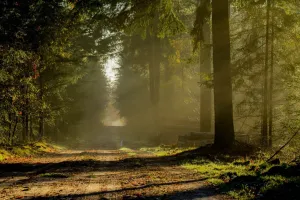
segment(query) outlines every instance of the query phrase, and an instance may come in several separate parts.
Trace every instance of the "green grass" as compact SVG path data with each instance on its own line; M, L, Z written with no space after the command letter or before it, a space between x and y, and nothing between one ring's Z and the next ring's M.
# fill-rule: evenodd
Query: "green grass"
M176 148L161 146L157 147L149 148L142 148L139 150L147 152L152 153L158 156L169 156L173 155L186 151L196 149L192 147L188 148Z
M90 178L96 178L97 176L93 174L91 174L86 177Z
M38 175L41 177L48 178L68 178L69 176L65 174L59 173L46 173Z
M260 195L262 197L266 196L270 199L276 198L279 193L283 194L288 192L287 196L299 191L287 186L287 184L294 185L294 187L299 189L300 185L300 176L284 176L279 174L268 175L270 168L278 166L284 169L289 169L290 167L296 165L289 165L284 163L280 165L271 165L266 163L261 160L253 160L249 163L242 159L229 162L213 161L199 158L191 161L188 161L182 164L183 167L190 170L195 170L207 178L207 182L210 186L219 188L220 191L236 199L253 199Z
M12 153L7 150L3 149L0 149L0 161L2 161L13 156Z
M138 154L132 149L125 147L123 147L118 150L128 153L127 154L127 155L132 156L134 156Z
M6 159L17 157L27 157L36 155L44 153L48 153L57 151L58 150L62 149L63 148L55 145L49 144L45 142L38 142L36 143L32 143L24 145L18 145L6 146L0 147L0 161L2 161Z
M183 164L183 165L185 168L195 170L201 173L213 178L230 172L234 172L237 173L238 176L243 175L248 175L253 174L254 176L254 173L247 170L249 166L245 166L235 165L233 163L213 162L209 161L205 162L201 161L202 162L198 163L194 161L195 162L187 163Z
M120 151L129 152L133 152L135 151L131 149L126 147L123 147L119 149Z

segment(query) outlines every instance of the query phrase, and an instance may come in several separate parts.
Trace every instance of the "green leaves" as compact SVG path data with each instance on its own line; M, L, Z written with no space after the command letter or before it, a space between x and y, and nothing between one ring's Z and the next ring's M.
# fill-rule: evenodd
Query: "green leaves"
M191 32L194 42L194 52L198 47L199 49L199 43L203 41L204 39L203 26L205 22L210 20L211 12L211 0L201 0L199 6L197 7L196 14L196 19L194 23L194 26Z
M162 38L179 34L185 31L185 27L183 23L179 20L174 11L173 4L173 0L160 0L146 1L132 0L130 5L128 6L129 8L123 12L119 13L122 17L126 16L124 21L125 27L125 32L132 34L140 34L144 39L148 34L157 36Z

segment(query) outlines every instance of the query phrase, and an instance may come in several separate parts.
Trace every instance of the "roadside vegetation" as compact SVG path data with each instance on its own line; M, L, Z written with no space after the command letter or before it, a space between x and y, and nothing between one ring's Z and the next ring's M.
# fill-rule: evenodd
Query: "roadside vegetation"
M288 148L285 152L273 159L267 162L274 152L265 152L259 151L247 156L240 156L224 155L220 154L207 156L201 156L190 160L186 160L181 163L181 166L187 169L196 171L205 177L208 187L213 188L219 193L228 195L232 198L237 199L299 199L300 195L298 191L300 187L300 160L293 151L293 148Z
M184 147L178 147L166 145L161 145L158 147L144 148L140 148L141 151L146 151L144 152L152 153L158 156L168 156L175 155L182 152L192 150L196 148L194 147L188 147L182 148Z
M274 149L267 150L254 149L247 151L236 151L220 153L213 150L213 146L208 145L204 147L197 148L189 147L179 147L173 146L161 145L157 147L140 148L139 151L150 153L158 157L172 158L176 158L178 165L186 169L196 172L205 179L205 187L213 190L217 193L223 195L227 195L231 198L236 199L299 199L300 195L298 191L300 187L300 158L297 153L298 150L297 145L290 145L278 152ZM136 151L129 148L122 148L121 150L130 154ZM277 154L270 160L269 160L275 153Z
M34 143L23 144L15 145L10 145L0 146L0 162L8 159L12 159L16 157L30 157L40 155L47 153L53 153L63 149L63 147L51 144L44 142L36 142Z

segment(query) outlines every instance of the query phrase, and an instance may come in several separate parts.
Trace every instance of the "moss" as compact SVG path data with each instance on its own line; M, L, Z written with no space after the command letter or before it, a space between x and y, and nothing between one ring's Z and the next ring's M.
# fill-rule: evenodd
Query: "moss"
M224 184L224 180L217 178L209 178L207 181L208 183L214 186L219 186L223 184Z
M260 190L261 193L265 193L269 190L271 190L275 188L279 187L288 182L288 179L282 176L264 176L266 177L262 177L262 181L266 183L264 185Z
M155 154L157 156L161 156L161 157L165 156L169 156L178 154L182 152L191 150L195 149L194 147L186 148L171 147L161 146L157 146L159 147L147 148L142 148L139 150Z
M285 163L278 165L271 165L260 160L252 160L249 162L242 159L231 162L227 162L213 161L200 158L181 164L187 169L194 170L202 174L208 178L206 182L212 186L219 188L219 191L227 194L235 199L253 199L257 197L264 199L277 199L289 197L285 199L298 199L299 195L295 196L300 187L299 165L289 165ZM247 166L243 164L247 162ZM242 162L242 165L238 164Z
M29 156L36 153L35 152L34 150L30 148L25 146L20 146L22 147L13 147L12 152L14 154L18 156Z
M56 147L56 146L43 142L38 142L36 143L32 143L24 145L7 146L0 148L0 161L4 160L8 158L15 157L23 157L34 156L40 154L54 152L58 150Z
M255 198L255 194L253 190L246 185L241 185L241 189L237 190L233 190L228 192L227 194L229 195L235 199L244 200L253 199Z
M247 166L239 165L235 165L232 163L212 162L208 162L204 163L203 160L201 164L190 163L186 163L182 166L188 169L195 170L201 173L205 174L210 178L222 177L221 176L221 175L226 174L230 172L235 172L238 176L242 175L246 175L253 174L255 173L248 170L249 167Z
M13 155L8 151L4 149L0 149L0 161L2 161L8 158L13 157Z

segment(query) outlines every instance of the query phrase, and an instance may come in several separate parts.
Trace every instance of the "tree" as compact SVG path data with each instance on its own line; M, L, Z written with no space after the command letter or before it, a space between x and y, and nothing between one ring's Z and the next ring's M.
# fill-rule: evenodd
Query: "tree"
M267 0L266 28L266 32L265 51L265 57L264 76L263 95L263 103L262 108L263 106L262 113L262 128L261 133L262 135L261 140L261 144L264 148L268 146L268 132L269 134L268 127L268 120L270 116L268 116L269 104L269 79L268 81L269 75L269 58L270 30L270 12L271 4L270 0Z
M212 19L212 35L213 57L213 77L214 99L215 125L215 139L214 143L217 147L224 148L228 148L233 144L234 140L233 108L232 97L231 65L229 21L229 0L214 0L211 2L208 0L203 0L197 10L197 16L192 33L195 45L200 41L200 43L204 41L204 34L203 29L207 20L210 18L210 7L211 5ZM209 57L209 54L205 55Z
M229 4L228 0L212 0L212 29L213 51L213 67L214 89L214 98L215 120L215 145L218 147L226 148L231 146L234 141L233 108L232 101L232 88L231 77L230 54L229 15Z

